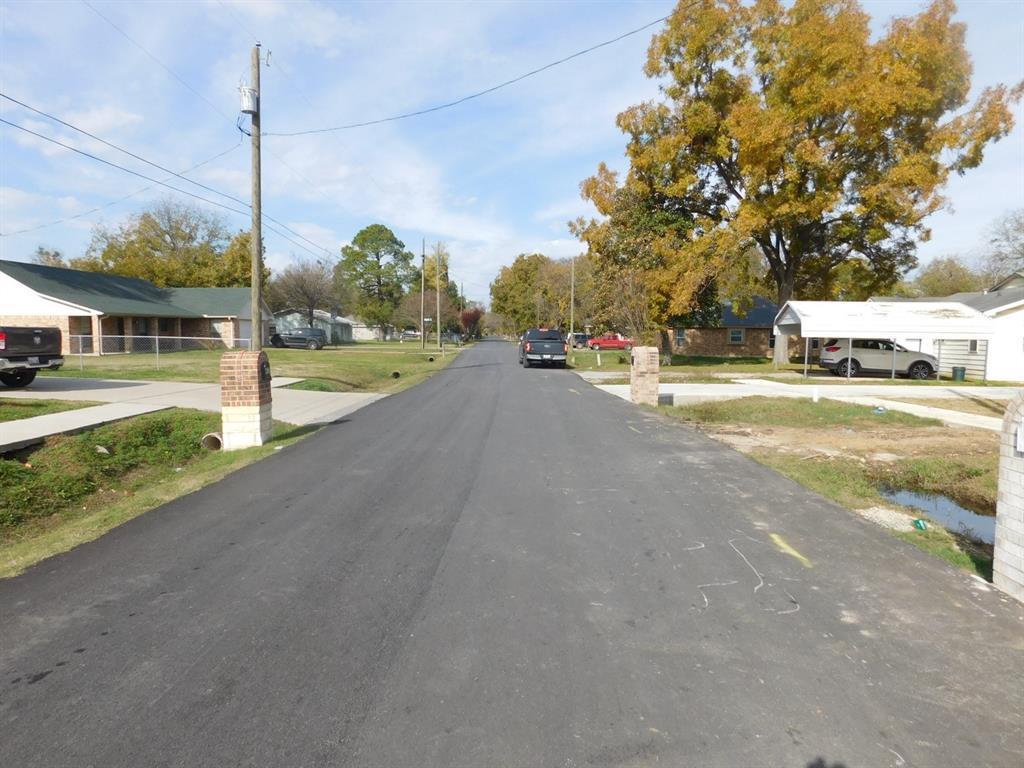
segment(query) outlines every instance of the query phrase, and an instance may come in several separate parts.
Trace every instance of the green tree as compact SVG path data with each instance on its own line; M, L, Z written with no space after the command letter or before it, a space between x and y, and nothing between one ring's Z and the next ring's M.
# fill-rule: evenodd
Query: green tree
M393 321L393 316L406 287L414 274L411 264L412 255L390 229L380 224L373 224L361 230L353 239L352 243L343 247L341 260L334 269L340 284L353 292L355 299L355 314L369 325L379 327L382 338Z
M194 207L169 200L165 200L127 221L115 230L100 226L95 228L85 256L70 261L73 268L89 271L109 273L145 279L161 287L237 287L250 285L251 263L249 232L240 232L232 238L223 219ZM266 269L263 277L264 283L269 273Z
M544 301L539 277L542 268L550 262L549 258L539 253L517 255L512 265L503 267L490 286L492 312L501 315L513 332L519 332L531 327L557 325L557 318L551 306Z
M683 0L650 46L645 73L662 81L663 100L634 106L619 115L619 126L629 136L627 152L631 165L626 186L645 196L661 195L663 207L692 219L693 237L675 244L655 242L668 274L679 275L670 304L681 306L712 277L726 274L753 246L760 250L780 303L789 300L805 282L827 283L820 275L855 257L890 284L915 263L915 239L927 236L924 219L943 205L941 191L951 173L962 173L980 163L987 143L1006 135L1014 124L1010 104L1019 97L1023 86L987 88L966 110L971 65L964 45L965 25L951 21L956 8L951 0L935 0L917 16L893 19L884 35L872 41L868 16L855 0L797 0L788 6L777 0L705 0L697 4ZM776 344L777 357L784 358L788 345Z
M955 257L943 257L935 259L922 268L912 283L912 288L917 295L924 297L945 297L955 293L979 291L987 287L984 273L973 269Z

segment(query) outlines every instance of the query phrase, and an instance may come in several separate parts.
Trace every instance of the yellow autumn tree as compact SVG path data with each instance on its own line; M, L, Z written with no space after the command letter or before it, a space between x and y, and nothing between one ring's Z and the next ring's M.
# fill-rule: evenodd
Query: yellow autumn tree
M675 226L667 237L648 240L656 266L651 272L652 291L667 294L667 313L682 313L692 307L694 294L711 280L747 264L752 249L759 253L780 304L799 294L801 284L826 286L834 269L853 259L879 285L893 282L915 264L915 241L929 236L924 219L944 204L941 192L951 173L963 173L981 162L985 145L1006 135L1013 126L1011 103L1021 96L1022 85L989 87L968 107L971 67L964 43L965 25L953 21L953 0L935 0L918 15L893 19L882 37L872 41L868 16L855 0L797 0L787 6L777 0L682 0L649 48L646 75L661 80L662 99L634 106L619 115L618 124L628 137L629 171L622 188L691 224L685 238ZM605 169L582 191L597 203L610 199ZM774 347L779 360L785 358L787 344Z

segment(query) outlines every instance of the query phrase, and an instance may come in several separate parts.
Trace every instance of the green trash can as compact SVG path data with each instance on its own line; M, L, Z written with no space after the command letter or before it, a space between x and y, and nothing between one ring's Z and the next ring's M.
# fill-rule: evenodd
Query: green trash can
M966 368L963 366L953 366L952 369L952 379L955 381L965 381L966 372Z

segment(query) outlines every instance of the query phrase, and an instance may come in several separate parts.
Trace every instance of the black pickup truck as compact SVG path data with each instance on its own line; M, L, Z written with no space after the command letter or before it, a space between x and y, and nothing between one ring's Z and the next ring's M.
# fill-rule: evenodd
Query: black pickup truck
M40 369L59 369L63 364L61 331L57 328L41 328L0 326L0 383L8 387L24 387L31 383Z
M565 368L568 350L568 344L560 331L544 329L530 329L524 333L519 342L519 363L528 368L535 364L550 364Z

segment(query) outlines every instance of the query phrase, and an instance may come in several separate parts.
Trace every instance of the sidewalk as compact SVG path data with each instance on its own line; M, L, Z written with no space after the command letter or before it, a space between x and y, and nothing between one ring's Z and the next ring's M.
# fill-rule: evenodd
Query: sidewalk
M742 379L730 384L684 383L662 383L659 388L660 404L685 405L755 396L771 397L812 398L817 390L818 397L874 407L878 406L927 418L936 418L948 425L972 427L998 432L1002 427L1002 418L889 400L885 396L921 399L952 399L958 397L983 397L990 400L1009 400L1021 390L1015 387L927 386L915 386L883 384L834 384L818 385L790 384L762 379ZM598 388L622 399L630 400L630 385L594 385Z
M191 408L211 412L220 412L220 385L215 383L193 383L84 379L40 376L25 390L0 390L1 398L97 401L111 404L52 414L10 422L0 422L0 452L41 441L44 437L68 431L77 431L118 419L173 407ZM297 425L319 425L331 423L385 396L377 393L331 393L285 389L287 385L301 380L281 377L273 380L273 419Z

